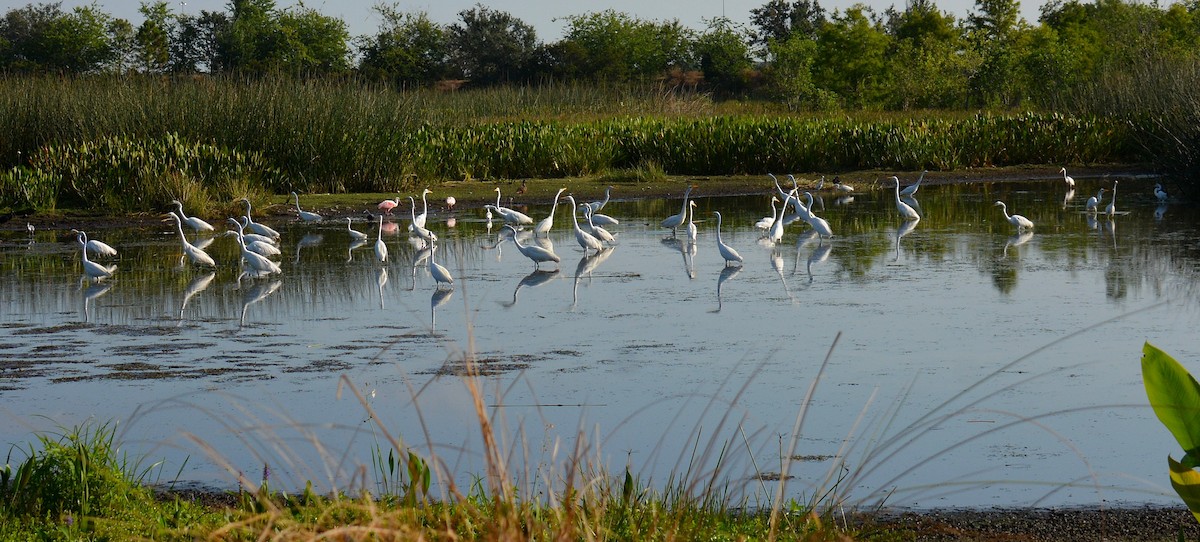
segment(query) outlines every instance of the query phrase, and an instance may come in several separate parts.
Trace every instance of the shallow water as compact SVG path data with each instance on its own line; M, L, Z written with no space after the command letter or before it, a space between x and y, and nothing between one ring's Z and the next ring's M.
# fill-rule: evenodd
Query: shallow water
M616 247L585 257L571 231L569 213L560 208L550 240L563 263L535 267L474 210L458 211L453 229L435 212L430 225L441 238L435 258L455 275L454 290L437 290L424 253L407 237L406 222L383 234L391 255L385 265L374 258L375 224L355 220L372 241L351 250L344 220L315 225L271 222L283 235L280 276L238 279L236 242L220 236L207 249L220 265L214 274L181 264L178 236L170 227L90 232L121 250L114 277L100 284L80 283L79 251L66 232L5 233L0 246L0 380L4 442L26 443L33 432L77 425L88 418L118 421L125 450L167 460L169 479L187 458L182 480L233 488L237 471L256 481L264 463L271 466L273 487L351 488L362 465L372 481L371 450L387 441L372 416L421 455L435 454L463 488L484 471L475 406L461 377L463 352L475 352L489 411L496 416L506 460L526 495L541 494L548 466L563 464L581 434L590 463L618 474L628 465L651 483L663 483L673 474L706 484L714 467L735 495L761 499L774 492L782 454L803 419L787 493L803 500L827 485L826 473L847 467L839 488L851 501L914 507L1174 502L1163 456L1181 452L1147 406L1138 365L1142 343L1148 340L1196 368L1198 226L1190 209L1180 204L1157 206L1146 180L1123 179L1113 220L1083 213L1084 201L1109 181L1083 178L1073 200L1065 202L1061 184L1044 182L922 187L917 197L923 219L914 225L899 220L891 191L857 192L850 201L825 192L815 206L837 235L816 240L801 222L790 225L778 247L761 242L752 222L770 212L768 196L698 199L699 241L694 248L657 224L682 201L612 201L603 212L621 219ZM726 268L715 247L714 209L723 212L723 238L746 258L742 268ZM1015 235L994 200L1037 223L1033 235ZM549 206L528 209L537 220ZM364 406L344 383L363 393Z

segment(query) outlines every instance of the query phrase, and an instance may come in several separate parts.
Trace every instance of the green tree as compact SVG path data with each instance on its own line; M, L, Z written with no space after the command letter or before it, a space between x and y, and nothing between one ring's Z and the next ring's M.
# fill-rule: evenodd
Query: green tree
M969 88L968 75L976 70L978 56L971 53L953 17L938 10L931 0L913 0L902 13L889 8L886 15L888 32L894 38L887 59L890 82L887 93L887 107L897 109L959 107L965 106Z
M1025 24L1019 17L1019 2L1015 0L976 0L976 10L968 18L967 27L972 48L981 55L977 70L971 76L972 94L979 105L1015 106L1020 102L1027 89L1023 82L1024 75L1021 71L1023 50L1018 34L1025 29Z
M785 0L769 0L765 5L751 10L751 23L757 29L750 32L751 43L765 50L772 41L785 41L796 35L811 39L816 39L818 31L826 21L825 12L817 0L799 0L792 2Z
M472 9L459 11L461 22L450 26L447 33L452 64L461 70L461 75L477 84L491 84L510 81L519 81L528 78L530 65L538 44L535 31L531 26L506 12L493 10L477 3Z
M879 107L886 90L886 75L885 54L890 44L890 38L869 7L856 3L840 14L836 13L819 33L817 61L814 66L814 79L818 87L834 92L851 108Z
M739 93L745 91L752 68L750 53L745 34L735 28L727 18L718 18L708 21L708 29L699 36L695 43L695 55L704 74L706 84L718 92L727 93Z
M181 14L176 19L176 30L170 41L170 71L177 73L190 73L203 72L216 73L224 69L220 38L227 33L232 23L227 14L223 12L203 11L198 15Z
M167 70L171 62L170 54L171 50L170 37L174 32L174 18L164 0L158 0L151 4L143 2L138 10L144 17L143 23L138 27L135 38L137 47L137 61L139 68L148 73L160 73Z
M279 59L279 42L281 35L274 0L230 0L230 25L216 36L217 46L217 56L214 71L241 72L267 72Z
M343 73L349 69L350 50L349 43L350 36L345 22L338 18L326 16L301 4L281 12L278 19L279 37L275 45L274 57L278 63L279 68L289 73L307 75L326 75Z
M607 10L568 17L566 36L563 40L564 49L578 53L571 59L579 64L571 70L584 77L595 80L618 81L642 80L659 76L672 69L685 70L694 69L697 63L692 54L694 39L691 32L676 21L660 23L638 19L622 12Z
M818 46L815 40L797 35L786 40L770 42L769 47L773 60L765 69L766 86L770 97L784 103L790 110L832 110L838 107L836 96L828 91L818 88L814 80L813 71L818 53Z
M401 11L395 6L376 5L375 9L383 19L379 32L373 36L362 38L359 44L361 59L359 65L360 71L365 77L376 80L389 80L401 84L428 84L445 77L447 70L448 43L445 29L431 20L425 12L407 13Z

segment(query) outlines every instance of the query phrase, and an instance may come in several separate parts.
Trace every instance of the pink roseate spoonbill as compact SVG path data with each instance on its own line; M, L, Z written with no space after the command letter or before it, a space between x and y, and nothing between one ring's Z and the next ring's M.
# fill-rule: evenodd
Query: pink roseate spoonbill
M399 198L394 199L386 199L380 202L377 206L377 208L385 213L390 215L395 207L400 205Z

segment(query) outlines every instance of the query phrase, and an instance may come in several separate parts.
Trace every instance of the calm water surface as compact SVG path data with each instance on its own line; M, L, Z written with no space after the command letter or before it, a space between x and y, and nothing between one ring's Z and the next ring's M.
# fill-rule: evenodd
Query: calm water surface
M435 258L456 276L453 290L438 290L427 269L428 254L408 238L405 220L383 234L392 256L382 265L371 251L377 227L357 217L354 226L373 241L352 249L344 220L312 225L265 219L283 233L280 276L238 279L236 242L220 236L206 249L220 264L215 273L180 264L178 236L170 227L90 232L122 252L112 280L81 284L78 248L65 231L0 232L0 434L7 443L27 443L34 433L96 420L117 420L125 450L163 460L186 481L236 488L233 472L256 473L269 463L275 487L349 487L385 436L342 380L353 385L385 427L422 455L435 454L461 486L482 473L479 426L461 374L464 352L474 352L508 460L528 495L541 491L546 470L562 464L581 436L591 462L619 474L627 464L653 484L679 472L704 482L715 467L738 495L760 498L775 487L755 474L776 475L803 413L788 493L806 499L843 463L851 476L840 487L853 501L918 507L1173 502L1164 457L1178 446L1146 405L1138 360L1147 339L1195 369L1200 366L1196 278L1200 232L1190 207L1156 204L1146 180L1124 179L1118 193L1118 216L1093 220L1083 212L1084 201L1109 181L1086 178L1068 202L1060 184L1041 182L922 187L917 196L922 221L902 223L890 191L864 191L845 199L825 192L815 206L837 235L817 240L802 222L790 225L778 246L763 243L752 222L770 213L769 196L698 199L699 241L694 248L657 224L683 201L613 201L603 212L620 219L617 247L586 257L573 237L569 212L561 205L550 240L563 261L540 272L474 210L430 216L440 240ZM715 246L714 209L725 215L723 238L745 257L743 268L725 268ZM994 200L1037 223L1033 235L1015 235ZM527 209L537 220L547 215L548 206ZM803 399L819 376L807 409Z

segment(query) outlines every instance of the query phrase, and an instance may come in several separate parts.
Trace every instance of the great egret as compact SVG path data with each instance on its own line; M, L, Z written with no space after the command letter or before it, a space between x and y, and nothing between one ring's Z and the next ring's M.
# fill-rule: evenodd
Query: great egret
M594 215L604 208L610 199L611 191L613 187L611 185L606 188L604 201L596 201L583 204L588 206L592 215Z
M609 232L602 227L594 224L592 212L590 206L581 203L580 208L583 211L588 224L589 232L598 239L611 244L615 243L615 237Z
M1086 211L1090 213L1095 213L1098 211L1098 207L1101 201L1103 192L1107 189L1104 188L1100 188L1096 196L1089 198L1086 203Z
M88 259L87 254L87 244L85 232L80 231L76 231L77 242L81 245L81 257L85 275L92 280L98 281L111 276L112 272L107 268L99 264Z
M350 217L347 217L347 229L351 239L354 241L362 241L367 239L367 234L358 231L351 228L351 223L352 221Z
M282 253L273 243L273 239L256 234L246 234L243 229L242 224L234 219L230 218L229 221L233 223L237 226L237 231L227 231L225 235L233 235L240 238L247 248L251 251L264 256L276 256Z
M27 222L27 230L31 237L35 234L35 228L32 224Z
M674 236L678 227L683 224L687 214L688 208L688 199L693 188L690 184L685 191L684 198L680 213L668 217L661 222L661 226L664 228L671 228L673 236Z
M782 238L785 224L784 217L784 213L787 209L786 204L778 210L778 216L772 224L768 232L767 239L773 244L778 243ZM788 200L794 200L798 210L804 206L798 202L798 198L794 198L794 191L789 193Z
M925 174L926 174L928 170L924 170L921 174L916 182L912 185L906 187L898 192L902 195L911 196L917 192Z
M919 220L920 217L916 210L906 203L900 200L899 178L895 176L891 176L892 179L895 183L895 200L896 208L904 220Z
M294 191L290 193L295 197L295 206L300 219L306 222L314 222L323 220L322 216L316 213L302 210L299 203L298 194Z
M212 267L216 267L216 262L203 250L195 246L188 242L184 234L180 218L173 213L167 213L174 221L177 227L177 232L179 233L183 251L188 258L196 265L202 265Z
M392 211L395 207L399 206L399 198L394 199L386 199L380 202L377 207L385 213L390 215Z
M810 208L809 218L805 221L822 237L831 237L834 235L830 226L827 221L813 214ZM806 195L809 199L811 208L812 195L806 191Z
M792 215L785 215L783 226L789 224L797 220L802 220L807 217L808 209L803 206L795 195L798 191L797 187L798 183L792 175L787 176L793 181L794 187L792 191L784 191L781 186L778 179L772 174L767 173L773 180L783 203L782 204L781 214L785 212L790 203L797 211Z
M620 221L610 216L596 212L591 214L591 216L594 224L602 226L613 225L618 225Z
M687 229L688 238L691 243L695 243L697 238L697 228L694 222L694 210L697 204L694 200L688 203L690 212L686 229Z
M1018 215L1014 214L1010 216L1007 211L1005 203L1001 201L996 201L994 206L1000 206L1005 217L1013 226L1017 228L1018 233L1019 233L1027 229L1034 229L1034 223L1022 215Z
M769 230L776 219L777 209L775 204L780 200L772 194L771 203L772 215L759 219L754 225L755 228L765 230Z
M854 188L850 185L842 183L838 177L835 177L834 181L834 185L835 191L845 193L849 193L854 192Z
M560 196L567 189L564 187L557 192L552 205L551 213L545 218L538 222L534 229L534 234L548 234L552 228L554 216L555 215Z
M427 195L432 193L431 189L425 188L422 193L423 212L414 216L412 223L409 227L409 231L415 231L416 227L424 227L427 222ZM415 201L413 201L413 213L415 213ZM414 200L411 196L409 200Z
M565 198L570 202L575 236L578 243L585 251L592 249L599 251L603 249L603 246L599 239L584 230L579 226L577 214L577 205L572 195L569 195Z
M245 223L234 221L238 226L239 233L243 238L244 242L254 251L265 255L276 255L280 253L276 247L278 240L274 238L254 233L245 233ZM262 245L263 249L255 249L253 245Z
M254 222L251 215L251 202L246 198L240 199L246 204L246 223L245 228L250 230L251 232L276 239L280 238L280 234L275 230L266 225Z
M740 265L744 260L737 251L723 242L721 234L721 215L718 211L714 211L717 221L717 229L716 234L718 251L725 261L725 265L728 266L730 262L737 261Z
M114 248L107 244L98 240L93 239L89 239L87 234L83 231L72 229L73 233L81 234L85 243L85 250L92 252L98 257L115 257L118 253Z
M1163 188L1161 184L1156 183L1153 192L1155 196L1160 203L1165 202L1168 198L1168 194Z
M436 252L437 245L432 245L428 265L429 272L435 280L437 288L440 289L443 282L453 288L453 278L445 266L435 263L434 256Z
M197 232L206 231L213 231L214 227L205 221L197 217L188 217L183 210L183 204L177 200L172 200L172 203L178 208L178 216L182 221L186 225Z
M1069 189L1072 190L1075 188L1075 180L1067 174L1064 166L1060 171L1063 175L1064 180Z
M375 253L380 262L386 262L388 251L386 244L382 240L383 220L383 216L379 215L379 227L377 239L374 247Z
M418 218L415 214L415 201L413 197L409 196L411 207L411 212L413 215L413 219L409 229L427 244L431 244L437 241L437 235L425 228L417 221Z
M533 224L534 222L532 218L520 212L500 205L501 197L501 191L499 187L494 188L497 194L496 204L492 207L502 218L505 222L517 224Z
M1118 180L1113 182L1112 195L1110 201L1106 208L1105 213L1111 217L1115 214L1116 210L1115 205L1115 200L1117 189Z
M521 253L535 263L535 270L540 269L540 263L547 262L553 262L557 265L561 261L560 257L551 250L546 249L536 245L522 245L517 236L517 229L506 223L503 227L512 230L512 238L513 242Z
M275 273L281 273L281 268L277 264L261 254L249 249L239 228L236 238L240 249L241 257L254 271L253 275L260 276ZM231 218L230 221L236 223L238 222Z

